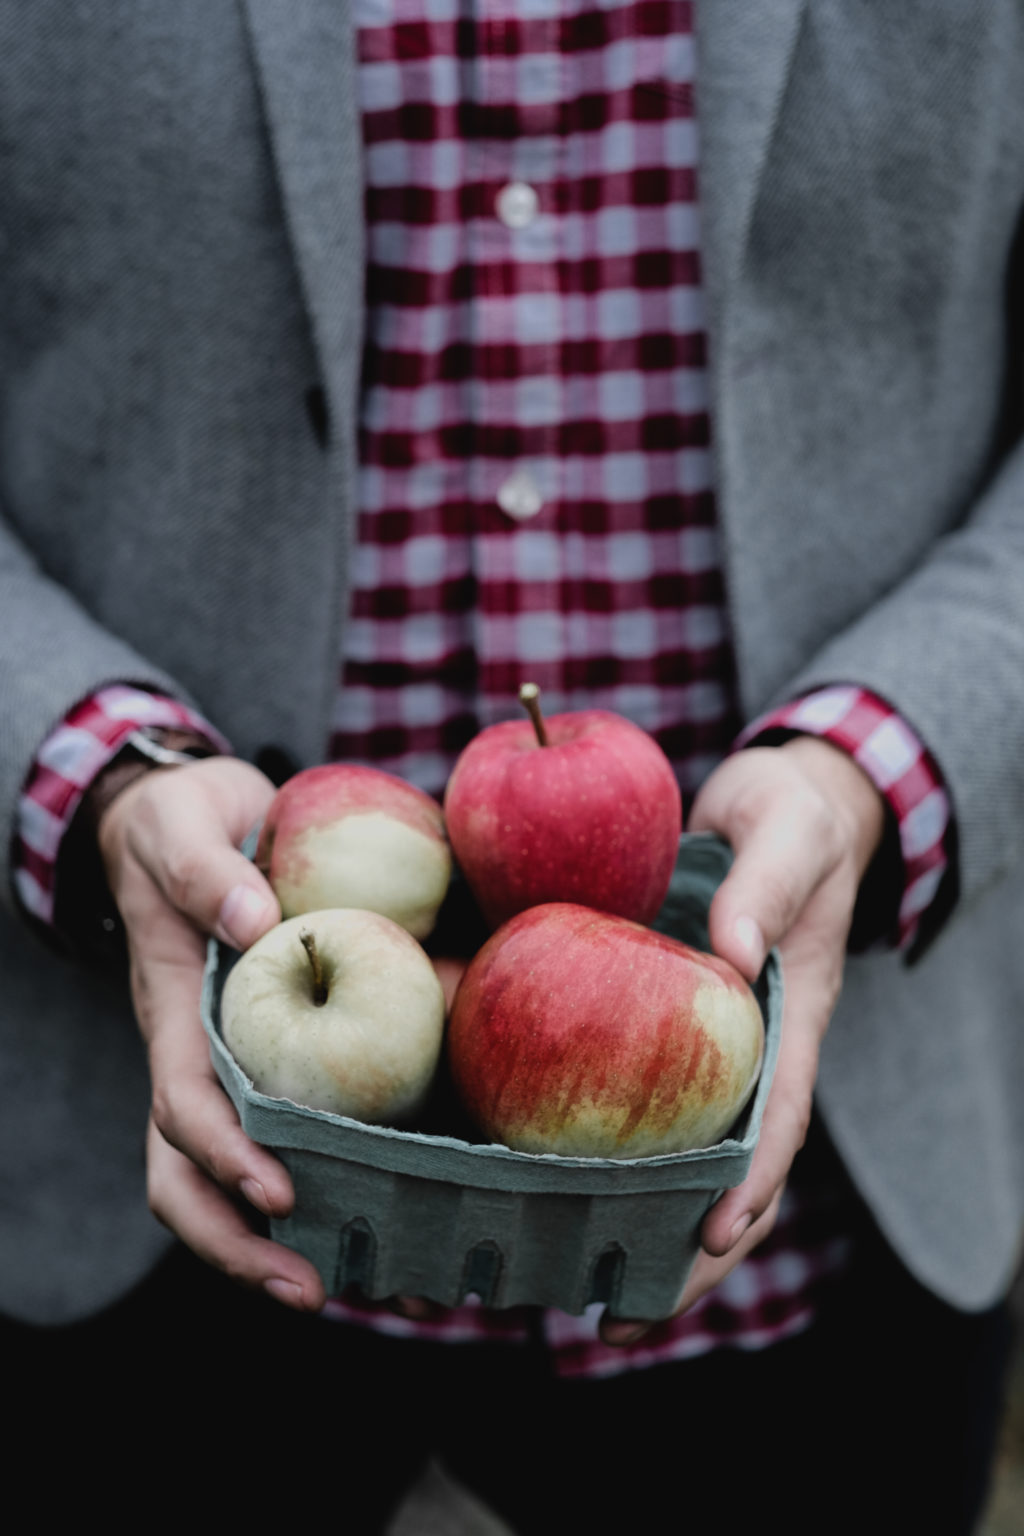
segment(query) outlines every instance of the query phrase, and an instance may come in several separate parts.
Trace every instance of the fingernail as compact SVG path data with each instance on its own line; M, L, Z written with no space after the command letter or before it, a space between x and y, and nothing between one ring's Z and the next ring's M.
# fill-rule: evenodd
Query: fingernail
M628 1324L607 1324L602 1331L603 1342L613 1347L622 1347L630 1345L640 1340L647 1331L647 1326L640 1324Z
M304 1294L302 1288L298 1285L280 1278L273 1278L263 1282L263 1289L274 1299L294 1309L305 1310L304 1303Z
M759 971L764 961L766 946L760 927L754 919L748 916L741 916L735 921L734 934L737 940L749 956L752 966Z
M746 1213L736 1221L731 1230L729 1236L729 1248L732 1248L740 1239L751 1225L752 1219L752 1213Z
M229 941L242 949L246 948L260 936L267 924L267 919L270 914L267 898L246 885L240 884L232 888L224 899L219 915L218 924Z
M270 1204L266 1193L263 1187L256 1179L246 1178L240 1182L240 1191L246 1200L265 1215L269 1216L271 1212Z

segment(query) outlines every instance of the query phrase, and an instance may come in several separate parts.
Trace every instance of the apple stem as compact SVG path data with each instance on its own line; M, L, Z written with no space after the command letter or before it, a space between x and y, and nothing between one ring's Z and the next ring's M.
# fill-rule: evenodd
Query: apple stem
M540 689L537 684L530 682L524 682L519 689L519 699L529 715L534 727L538 743L542 747L548 746L548 741L544 718L540 709L539 700Z
M314 935L309 930L302 930L299 935L300 941L305 949L312 969L313 989L313 1001L316 1006L322 1006L327 1002L328 994L328 988L324 977L323 970Z

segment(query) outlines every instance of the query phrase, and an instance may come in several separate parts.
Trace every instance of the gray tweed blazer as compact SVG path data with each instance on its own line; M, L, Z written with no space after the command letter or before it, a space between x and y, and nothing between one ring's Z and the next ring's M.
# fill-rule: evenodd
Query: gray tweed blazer
M952 792L960 838L959 899L914 965L888 953L854 960L821 1065L820 1104L849 1169L896 1249L925 1284L960 1306L980 1308L1007 1286L1016 1261L1024 1204L1024 473L1020 444L1020 287L1013 257L1024 190L1024 12L1016 0L913 0L867 7L840 0L698 1L704 257L709 295L717 480L731 614L745 713L821 681L858 681L892 701L931 747ZM323 757L335 687L354 486L362 289L361 171L349 6L342 0L0 0L0 824L12 829L25 773L42 738L78 698L117 678L190 697L250 758L275 745L306 763ZM147 1079L122 980L85 973L36 944L9 893L0 921L0 1308L39 1321L80 1316L118 1295L150 1265L166 1240L144 1207L141 1148Z

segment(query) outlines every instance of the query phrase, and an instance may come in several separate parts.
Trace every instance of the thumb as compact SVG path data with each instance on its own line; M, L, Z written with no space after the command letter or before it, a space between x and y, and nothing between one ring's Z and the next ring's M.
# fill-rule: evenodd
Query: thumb
M262 774L232 759L212 759L192 766L154 772L137 786L131 786L114 806L128 823L121 841L149 876L167 902L202 932L210 933L234 947L245 949L281 920L280 906L265 877L234 845L266 808Z
M178 807L165 817L166 841L157 849L147 850L141 860L167 900L199 930L210 934L243 951L281 920L280 906L262 873L227 840L225 832L211 808L202 803Z
M240 950L247 949L281 920L280 908L276 898L263 877L256 871L258 879L254 880L251 872L256 867L242 858L246 870L225 868L220 887L227 885L226 893L220 903L215 920L209 930L226 943ZM227 879L237 875L228 885Z
M734 847L734 863L712 900L709 918L710 939L715 952L731 962L750 982L757 978L769 949L782 940L796 922L813 893L827 877L834 864L833 840L825 818L815 815L805 796L790 795L780 785L777 793L766 796L755 818L730 816L729 805L696 805L690 827L713 830L724 836Z

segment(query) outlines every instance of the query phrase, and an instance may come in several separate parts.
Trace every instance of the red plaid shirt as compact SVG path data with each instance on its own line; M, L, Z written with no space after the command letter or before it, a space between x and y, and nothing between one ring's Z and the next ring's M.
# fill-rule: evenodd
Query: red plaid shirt
M357 0L368 232L368 329L361 422L360 511L349 622L330 755L376 763L440 793L458 751L480 727L510 714L520 680L540 682L549 711L599 704L630 716L660 740L689 794L728 749L737 730L729 633L715 524L700 270L692 6L685 0L479 0L471 13L450 0ZM699 1306L627 1351L599 1345L594 1318L545 1314L544 1327L560 1371L596 1375L698 1353L725 1342L753 1349L807 1325L819 1287L845 1263L842 1213L821 1190L787 1197L775 1234ZM854 753L886 797L899 825L905 873L899 935L907 940L935 891L947 860L948 799L926 750L884 703L852 687L836 687L790 705L745 735L773 725L822 734ZM110 691L78 710L44 747L23 801L17 888L34 914L51 916L55 851L84 787L116 748L118 733L101 725ZM523 1336L522 1316L462 1307L438 1324L409 1324L379 1309L344 1303L333 1310L396 1332L456 1339Z

